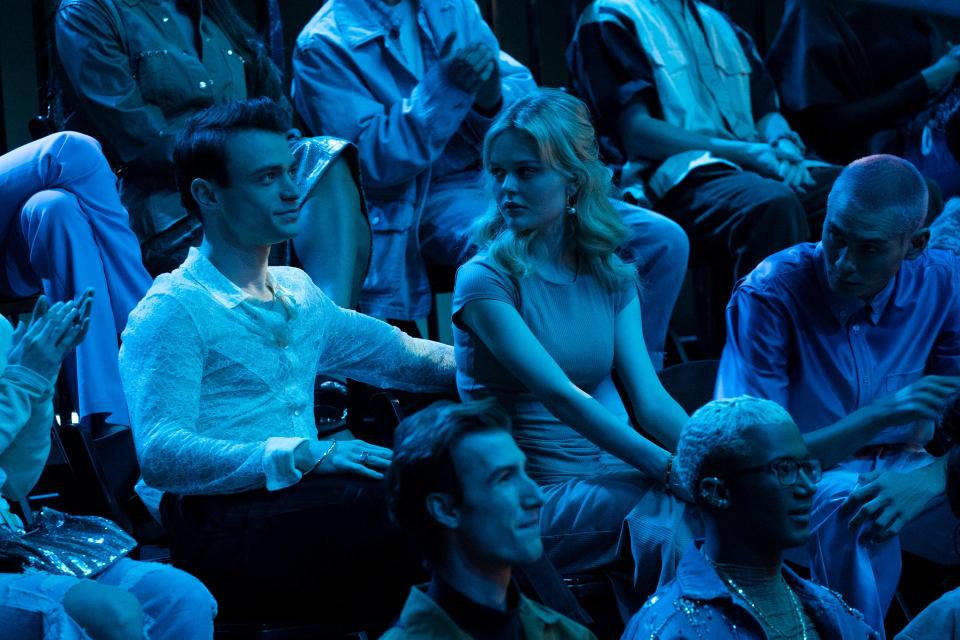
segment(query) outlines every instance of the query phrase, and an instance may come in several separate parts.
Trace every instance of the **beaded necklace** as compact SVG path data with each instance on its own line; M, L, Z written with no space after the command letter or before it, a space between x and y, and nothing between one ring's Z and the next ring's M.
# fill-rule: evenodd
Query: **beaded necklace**
M721 569L711 558L707 559L717 572L719 576L726 584L730 590L738 594L741 598L760 619L765 626L779 636L788 640L795 639L798 635L786 633L771 622L758 606L749 598L741 587ZM780 574L779 581L785 587L795 615L797 625L801 634L801 640L808 640L806 628L801 610L801 605L793 590L786 582Z

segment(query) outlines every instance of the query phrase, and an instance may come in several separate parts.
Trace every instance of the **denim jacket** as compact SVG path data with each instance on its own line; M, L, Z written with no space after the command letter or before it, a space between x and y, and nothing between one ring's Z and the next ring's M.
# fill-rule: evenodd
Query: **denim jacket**
M355 143L359 149L363 184L370 211L370 222L374 237L374 264L364 286L363 309L373 315L400 319L426 316L430 307L430 291L417 239L418 220L432 179L479 166L482 141L492 121L472 108L475 97L450 83L439 64L426 65L422 77L413 75L396 43L366 0L329 0L300 33L293 55L294 75L292 89L295 106L312 133L338 136ZM498 52L500 47L473 0L431 0L420 3L419 22L433 51L424 61L437 58L445 40L454 33L453 50L480 40ZM502 51L498 54L503 101L505 105L537 88L528 70Z
M676 578L665 585L653 595L629 623L622 640L667 640L674 639L729 640L765 640L769 637L760 622L742 599L734 597L701 552L691 544L679 565ZM860 613L847 605L837 593L801 578L788 568L783 567L784 577L815 625L822 640L854 640L879 638L878 634L864 622Z

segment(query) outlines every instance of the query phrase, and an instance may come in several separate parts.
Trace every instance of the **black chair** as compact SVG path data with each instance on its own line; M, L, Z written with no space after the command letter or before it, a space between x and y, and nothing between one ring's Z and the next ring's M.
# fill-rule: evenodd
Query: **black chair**
M664 369L660 374L660 380L666 390L681 406L689 414L701 407L712 399L720 360L698 360L678 364Z

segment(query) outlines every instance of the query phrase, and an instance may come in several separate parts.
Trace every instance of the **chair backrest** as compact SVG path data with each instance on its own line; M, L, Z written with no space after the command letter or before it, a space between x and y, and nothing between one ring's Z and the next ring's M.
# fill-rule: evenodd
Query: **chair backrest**
M699 360L682 363L669 367L661 372L659 377L665 389L680 405L689 414L713 399L714 388L720 360Z
M140 475L131 429L125 426L113 426L110 431L94 437L89 430L78 425L70 425L57 430L73 472L74 484L64 490L68 508L70 512L101 515L114 521L136 538L140 542L157 542L163 538L162 528L151 517L135 492L134 487Z

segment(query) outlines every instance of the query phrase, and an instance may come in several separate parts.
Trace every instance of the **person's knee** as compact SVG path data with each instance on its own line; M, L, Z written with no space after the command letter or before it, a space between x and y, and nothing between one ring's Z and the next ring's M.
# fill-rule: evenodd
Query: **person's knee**
M672 262L678 265L681 273L686 269L690 246L688 236L682 227L677 223L664 216L652 213L651 239L664 254L669 257Z
M139 640L143 639L144 623L144 615L139 601L130 593L116 587L98 584L91 581L82 581L70 589L64 597L63 606L67 614L82 627L87 634L95 640Z
M21 209L21 228L28 245L32 248L35 242L49 239L69 233L69 229L78 223L81 217L80 204L76 197L71 193L56 189L50 189L37 192L29 198Z
M104 156L99 142L92 137L78 132L70 131L65 131L51 135L51 148L56 149L58 158L69 160L69 166L86 167L93 165L102 165L110 169Z
M214 597L200 580L187 572L165 565L157 565L141 579L133 589L144 603L148 613L153 618L159 620L168 620L175 617L194 621L207 620L212 621L217 611L217 604Z

